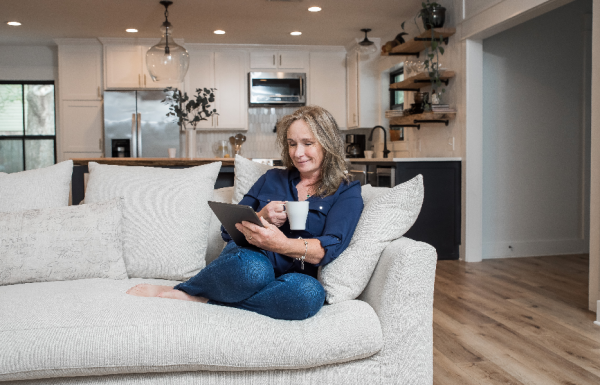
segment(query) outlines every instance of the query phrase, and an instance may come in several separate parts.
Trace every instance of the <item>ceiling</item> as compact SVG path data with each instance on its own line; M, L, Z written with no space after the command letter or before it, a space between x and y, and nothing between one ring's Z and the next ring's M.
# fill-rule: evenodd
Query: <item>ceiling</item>
M181 38L190 43L256 44L345 45L354 39L364 37L361 28L373 28L369 36L390 40L399 32L402 21L412 18L420 6L421 0L247 0L175 0L169 11L169 19L174 27L173 37ZM14 0L3 1L0 23L0 45L52 45L54 38L132 37L147 38L156 38L160 36L159 28L164 19L164 7L156 0ZM323 11L315 13L308 12L309 6L320 6ZM23 24L18 27L7 26L6 22L15 20ZM125 28L136 28L140 32L133 34L125 32ZM226 30L226 35L216 35L212 32L217 29ZM290 36L291 31L302 31L302 36Z

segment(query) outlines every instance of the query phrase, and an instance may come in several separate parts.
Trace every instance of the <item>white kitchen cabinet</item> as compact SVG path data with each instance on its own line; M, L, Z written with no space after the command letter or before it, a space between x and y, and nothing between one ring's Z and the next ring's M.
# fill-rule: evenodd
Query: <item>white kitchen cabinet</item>
M197 88L216 88L214 107L219 115L215 115L207 121L203 121L198 124L197 128L205 130L247 130L247 90L246 79L247 53L243 51L230 50L216 51L190 49L190 68L186 77L186 91L190 97L195 93Z
M379 89L377 79L378 75L376 55L366 57L355 50L348 52L347 61L347 98L348 102L347 115L347 128L362 128L373 127L379 124Z
M246 53L242 51L223 51L221 52L215 52L215 87L216 107L219 115L215 117L215 127L221 129L234 129L247 130L247 98L245 68L246 70Z
M146 65L146 53L151 46L146 45L124 44L109 44L104 46L105 89L163 89L170 86L177 88L181 88L181 83L168 81L154 82L148 72Z
M141 68L141 47L136 45L111 45L104 47L105 81L105 89L126 88L142 88L143 81L141 78L142 73Z
M190 60L190 65L185 83L185 90L190 98L196 94L196 89L213 88L215 87L214 70L214 51L194 50L189 50ZM214 125L214 118L209 118L208 120L199 122L197 126L198 129L212 129Z
M279 59L278 66L279 69L307 69L308 65L309 53L304 51L280 51L278 55Z
M358 86L358 52L349 52L347 59L347 90L348 94L347 123L347 128L354 128L358 127L359 118L358 105L358 95L359 91Z
M251 51L250 54L250 68L255 69L277 69L277 51Z
M298 69L300 70L308 68L309 53L305 51L252 51L250 54L250 69Z
M346 92L346 51L339 51L337 52L311 52L310 57L309 90L309 103L323 107L331 113L338 124L339 128L343 129L348 127L347 121Z
M59 97L63 100L102 100L101 83L102 46L97 42L94 44L58 44L59 92Z
M62 101L60 115L60 130L63 154L74 152L102 152L103 148L103 120L102 101Z

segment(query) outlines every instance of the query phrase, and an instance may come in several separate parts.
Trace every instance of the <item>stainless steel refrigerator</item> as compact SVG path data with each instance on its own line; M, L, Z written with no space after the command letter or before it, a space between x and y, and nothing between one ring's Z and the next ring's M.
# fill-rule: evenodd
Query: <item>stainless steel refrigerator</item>
M104 96L104 119L105 157L168 157L168 148L177 148L177 153L180 154L180 135L178 125L173 122L173 117L166 116L170 106L161 102L165 97L164 91L105 91Z

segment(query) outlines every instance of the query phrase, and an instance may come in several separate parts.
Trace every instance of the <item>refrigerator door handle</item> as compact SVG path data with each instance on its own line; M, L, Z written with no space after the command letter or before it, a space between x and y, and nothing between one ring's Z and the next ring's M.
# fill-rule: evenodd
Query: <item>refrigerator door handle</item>
M137 134L138 140L137 138L138 146L138 157L142 157L142 141L141 124L141 120L142 118L141 113L138 113L137 116Z
M131 157L136 158L137 156L137 128L136 115L134 112L132 115L131 123L132 121L131 132L131 147L130 149Z

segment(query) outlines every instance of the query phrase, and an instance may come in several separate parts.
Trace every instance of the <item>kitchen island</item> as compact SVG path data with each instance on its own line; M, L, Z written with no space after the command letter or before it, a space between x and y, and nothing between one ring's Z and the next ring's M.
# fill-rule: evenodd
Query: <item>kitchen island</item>
M424 191L424 199L421 211L416 221L406 234L408 238L428 243L435 247L438 255L438 259L445 260L454 260L459 259L459 247L461 243L461 163L462 159L458 157L431 157L427 158L381 158L371 159L355 158L349 159L353 175L366 179L364 183L369 183L374 186L391 187L405 182L420 174L423 175Z
M194 159L178 158L72 158L74 164L72 178L72 204L77 205L84 199L86 180L86 175L88 172L88 162L96 162L100 164L127 166L139 166L169 168L176 169L192 167L220 161L222 163L220 172L215 184L215 188L219 188L233 186L234 178L234 158L198 158Z

